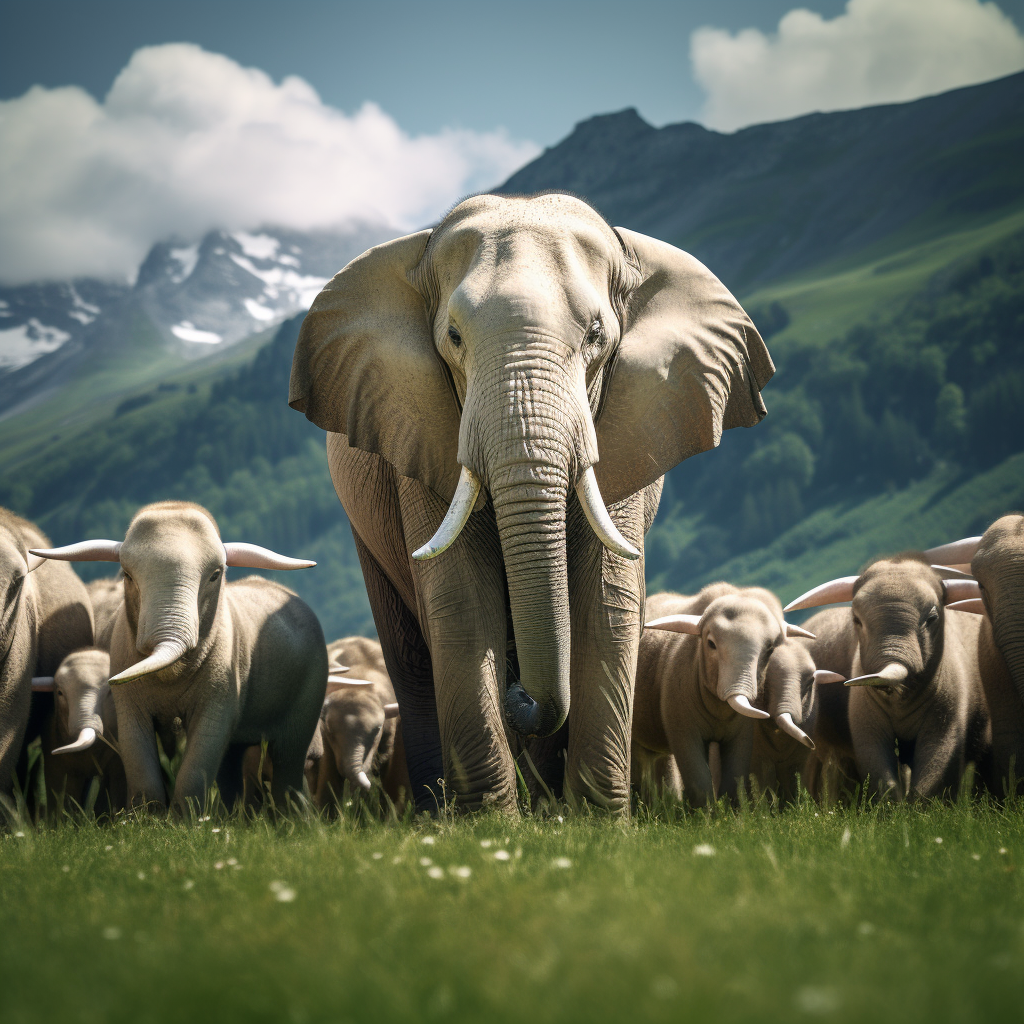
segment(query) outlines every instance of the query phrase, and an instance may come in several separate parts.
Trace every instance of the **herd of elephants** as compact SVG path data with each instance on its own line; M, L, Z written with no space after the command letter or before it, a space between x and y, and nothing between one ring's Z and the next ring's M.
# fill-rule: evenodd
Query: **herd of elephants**
M351 526L380 642L354 636L327 644L315 614L294 592L260 575L226 582L227 566L293 571L315 564L221 537L215 519L201 506L169 499L138 510L122 540L87 540L56 548L32 523L0 509L0 794L10 807L18 786L29 794L27 747L41 739L47 813L86 803L111 813L128 806L201 813L215 784L225 806L282 806L302 791L321 809L378 787L396 807L518 810L523 779L534 802L555 797L628 815L633 789L703 807L752 787L794 800L801 785L818 800L863 786L882 800L956 797L966 780L1001 796L1024 770L1024 515L1008 513L979 536L874 561L859 574L816 585L785 609L770 590L714 582L695 595L645 594L643 541L657 511L664 474L684 458L717 446L725 428L756 425L766 413L760 392L775 370L764 343L738 302L702 263L669 244L608 223L575 196L551 193L530 197L477 196L458 204L436 227L372 248L340 271L314 301L297 339L288 402L325 431L331 478ZM69 561L119 562L118 576L83 585ZM788 611L832 604L799 626L786 622ZM165 759L181 755L170 793Z

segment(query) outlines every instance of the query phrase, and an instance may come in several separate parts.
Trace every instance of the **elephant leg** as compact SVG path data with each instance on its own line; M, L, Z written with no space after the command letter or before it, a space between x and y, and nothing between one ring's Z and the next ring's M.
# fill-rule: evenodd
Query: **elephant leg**
M858 775L867 782L868 777L876 795L883 798L900 798L898 761L896 751L896 738L891 724L881 711L865 699L854 702L858 694L851 696L850 719L851 732Z
M242 798L245 789L244 766L244 759L249 745L233 743L228 746L223 756L217 773L216 780L220 797L228 811L233 809L237 801Z
M515 769L504 724L502 702L505 690L507 624L504 571L499 537L493 516L486 509L472 515L458 539L441 557L413 565L421 622L426 623L446 783L461 810L494 807L510 813L517 813L517 791ZM449 507L416 481L402 480L399 491L406 539L410 552L433 537Z
M727 741L720 743L721 772L720 793L728 798L731 803L737 804L741 790L745 790L748 784L753 738L753 722L748 722L742 726L736 736Z
M566 786L575 796L619 814L629 814L630 758L633 693L645 594L643 557L634 562L608 551L590 528L574 493L567 507L567 534L571 636L569 739L566 763ZM643 548L645 493L640 491L608 510L622 535L639 549Z
M696 733L672 738L672 750L681 779L683 797L692 807L706 807L715 803L714 785L708 755L708 745Z
M118 743L124 767L128 800L131 807L144 807L153 803L161 807L167 805L163 774L159 757L153 722L150 716L123 692L127 687L118 687L115 698L118 727Z
M924 800L936 797L955 797L966 766L963 730L933 727L926 726L917 738L911 764L909 797L915 800Z
M435 812L444 801L443 790L439 783L444 773L440 733L434 690L431 657L416 618L353 526L352 530L368 595L388 674L395 691L401 714L404 750L412 799L417 811Z
M533 804L546 795L545 789L557 799L562 799L565 770L565 753L568 743L568 727L566 723L550 737L527 739L524 749L532 762L532 769L524 757L520 756L521 770L526 780Z
M180 813L187 813L191 809L201 814L205 806L207 791L217 778L225 753L228 749L231 732L231 723L211 714L207 709L199 708L190 718L184 755L176 779L172 806ZM275 764L275 782L277 774L277 765Z

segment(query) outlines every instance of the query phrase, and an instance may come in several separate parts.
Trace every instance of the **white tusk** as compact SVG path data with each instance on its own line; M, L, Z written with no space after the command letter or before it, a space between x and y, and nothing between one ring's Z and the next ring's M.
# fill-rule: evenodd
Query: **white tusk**
M699 624L702 616L690 614L677 614L662 617L645 623L644 628L664 630L695 635L700 635Z
M816 635L792 623L786 622L785 624L787 637L800 637L815 640Z
M234 567L286 570L292 570L313 567L318 563L310 560L293 558L279 554L269 549L257 545L244 542L229 542L224 544L225 564Z
M31 688L33 692L53 692L54 688L54 676L41 676L39 677L32 677L31 682Z
M944 579L959 579L974 580L973 575L968 571L963 571L959 567L935 564L930 567L937 572Z
M383 708L386 718L394 718L399 716L399 704L395 702L383 704Z
M776 717L776 723L781 730L791 737L810 749L815 749L815 745L812 739L798 726L794 722L791 714L787 712L781 714Z
M358 784L365 790L369 791L372 787L372 784L364 771L360 771L357 775Z
M848 679L845 685L850 686L858 686L862 685L871 686L902 682L908 677L909 672L905 665L893 662L887 665L878 673L868 674Z
M947 605L945 609L981 615L987 614L982 598L972 598L955 602Z
M745 695L740 694L728 697L727 702L732 709L741 715L754 719L768 719L772 716L765 712L753 707Z
M829 670L817 669L813 675L813 682L816 684L831 684L845 682L847 678L843 675Z
M372 681L342 676L328 676L328 684L338 687L344 687L359 688L372 687L375 685Z
M41 556L30 553L27 556L27 560L28 570L30 573L48 560Z
M609 550L631 560L639 559L641 553L622 536L612 520L603 501L596 479L594 468L590 465L577 483L575 489L586 517L596 535Z
M96 730L90 727L85 727L81 731L76 741L72 743L56 749L52 751L53 755L74 753L85 750L92 746L96 739L97 735Z
M158 644L152 654L118 674L110 678L109 683L113 685L124 683L161 670L175 663L186 651L185 645L176 641L165 641Z
M955 579L953 580L944 580L942 584L944 593L944 604L949 604L972 598L980 597L980 587L976 580L967 580Z
M30 549L29 554L46 559L50 559L66 561L105 561L118 562L121 543L116 541L95 539L80 542L52 549Z
M785 612L828 604L852 601L853 587L859 576L851 576L836 579L820 585L805 593L785 607Z
M336 662L329 663L328 669L330 673L344 673L350 671L350 666L340 664Z
M946 565L958 565L972 562L982 539L981 535L962 539L958 541L928 549L924 553L929 559Z
M470 469L463 465L457 487L448 511L438 529L430 540L412 553L412 558L419 561L433 558L445 551L455 542L468 520L475 506L482 484L480 478Z

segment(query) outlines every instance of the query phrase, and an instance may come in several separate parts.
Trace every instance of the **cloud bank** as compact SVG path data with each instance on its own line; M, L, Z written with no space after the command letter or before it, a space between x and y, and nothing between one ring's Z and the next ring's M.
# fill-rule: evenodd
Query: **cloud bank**
M849 0L844 13L830 20L803 8L786 13L772 36L752 28L734 34L706 26L692 33L690 53L694 77L707 94L702 119L708 127L728 132L750 124L785 119L810 112L848 109L881 103L905 101L1006 75L1024 69L1024 37L994 3L974 0Z
M510 139L503 131L484 133L446 129L435 135L410 137L380 108L369 102L351 116L324 104L308 82L292 76L277 84L263 72L191 44L169 44L137 50L101 104L79 87L33 88L19 98L0 102L0 281L10 284L83 275L123 279L133 274L153 241L172 236L195 238L211 228L244 229L266 224L309 230L364 220L411 230L430 221L461 195L495 185L540 151L533 143Z

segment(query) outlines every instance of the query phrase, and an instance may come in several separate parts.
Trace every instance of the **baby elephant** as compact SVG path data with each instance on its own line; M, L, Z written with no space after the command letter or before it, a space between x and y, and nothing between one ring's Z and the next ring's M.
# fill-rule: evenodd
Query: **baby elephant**
M165 791L153 724L169 726L180 717L186 732L186 750L178 773L172 804L178 811L203 807L207 789L217 778L229 807L241 793L241 759L243 747L267 740L275 768L271 792L280 806L291 791L301 791L306 753L318 721L327 681L327 657L322 631L314 612L289 589L256 576L226 584L227 566L293 569L315 564L284 557L253 545L221 542L215 519L201 506L172 500L143 507L132 519L123 542L92 541L35 552L50 559L119 561L123 572L124 601L117 612L110 653L120 745L132 805L165 804ZM229 779L217 776L229 744L238 754L224 760Z
M769 719L769 714L753 706L761 693L770 656L789 635L806 635L804 631L785 623L779 601L771 592L758 588L738 588L718 582L692 596L657 594L648 601L648 613L660 616L647 622L640 640L633 719L633 760L641 772L653 771L669 789L674 789L672 765L665 756L671 754L679 774L684 798L693 806L705 806L715 801L715 789L709 759L709 744L718 743L724 794L734 801L749 772L753 738L753 719Z
M44 776L46 787L48 813L53 814L70 805L83 806L93 777L100 776L101 788L95 807L96 812L121 810L126 806L126 780L121 758L117 750L117 723L112 694L108 683L110 662L108 653L98 648L86 648L70 653L61 663L53 679L33 679L33 689L53 690L54 709L44 726L42 735Z
M877 795L919 798L956 794L968 761L984 765L990 752L990 725L980 678L977 653L979 624L976 616L944 608L946 604L978 593L975 581L955 578L962 574L933 567L920 555L908 554L874 563L858 577L847 577L821 585L790 604L786 610L850 601L853 605L844 618L844 636L835 638L836 645L853 651L848 712L850 734L858 774L862 780L869 776ZM910 765L910 792L903 793L900 781L900 761Z

